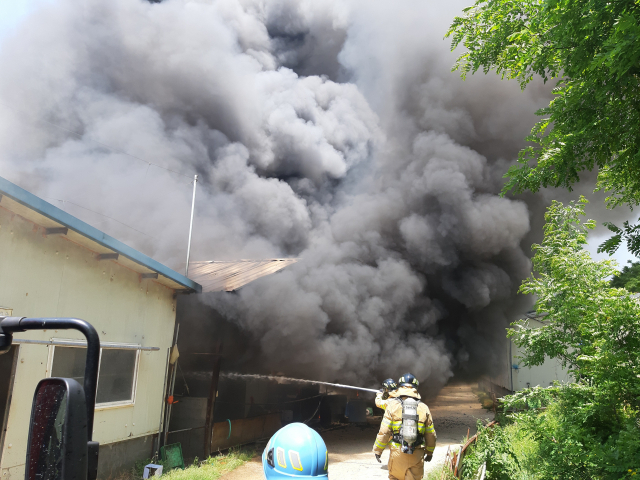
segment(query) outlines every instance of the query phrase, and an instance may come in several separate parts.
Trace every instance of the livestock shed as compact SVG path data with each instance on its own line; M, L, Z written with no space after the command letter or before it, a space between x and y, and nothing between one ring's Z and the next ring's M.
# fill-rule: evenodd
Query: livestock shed
M281 377L275 378L235 375L228 373L247 368L247 355L260 349L255 338L219 312L216 307L224 297L237 295L238 290L253 282L276 273L297 262L297 258L277 258L260 260L216 261L190 262L189 275L203 286L203 295L179 298L177 315L180 328L177 343L179 357L170 370L172 402L165 437L167 443L180 443L186 459L203 458L217 451L267 438L285 424L296 421L327 426L333 422L344 421L348 397L338 392L330 392L315 385L297 383ZM365 405L355 398L352 403L361 407L351 410L361 412L364 419Z
M281 403L293 396L311 397L318 394L317 387L300 392L298 387L269 385L269 382L234 380L220 376L221 368L233 370L244 353L258 347L250 344L250 336L235 324L229 321L214 307L217 295L235 295L238 290L252 282L280 271L298 261L294 258L280 259L212 261L190 262L189 276L202 285L203 295L179 298L177 313L180 328L177 343L179 357L169 372L172 404L169 408L164 436L168 444L180 442L186 459L205 458L216 451L252 442L270 436L282 426L281 410L287 406ZM299 411L311 415L318 405L317 398L312 406L303 400L295 402L292 415Z
M178 340L179 355L173 391L174 402L166 435L167 443L180 443L185 457L188 461L196 457L204 458L219 450L250 443L269 437L283 425L292 421L304 421L320 414L321 391L317 385L304 385L270 381L264 379L238 378L226 374L238 370L248 353L259 348L241 328L226 319L217 311L203 302L206 295L179 298L178 319L180 323L180 334ZM230 292L222 295L235 295Z
M202 291L200 285L0 177L0 314L30 317L76 317L90 322L97 330L102 343L93 438L100 443L98 477L108 478L133 465L135 461L151 457L157 447L163 419L166 378L176 319L177 294ZM77 378L81 383L84 370L85 344L81 335L73 331L28 331L15 336L15 343L10 352L0 356L0 467L2 480L23 478L31 403L36 385L42 378L56 376Z

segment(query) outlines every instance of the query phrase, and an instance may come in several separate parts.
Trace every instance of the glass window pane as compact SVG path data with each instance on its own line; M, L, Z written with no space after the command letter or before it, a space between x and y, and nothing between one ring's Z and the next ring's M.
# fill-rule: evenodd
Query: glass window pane
M56 346L54 349L53 363L51 377L73 378L82 385L84 381L84 374L86 358L86 348L80 347L68 347Z
M132 401L133 389L133 385L135 374L135 367L137 350L102 349L102 355L99 376L97 396L97 403L104 403L124 401Z

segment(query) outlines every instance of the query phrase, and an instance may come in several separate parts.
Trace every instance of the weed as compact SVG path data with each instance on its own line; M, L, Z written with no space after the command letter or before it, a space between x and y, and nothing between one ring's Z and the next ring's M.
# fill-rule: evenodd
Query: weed
M449 471L445 471L444 464L440 467L434 469L429 472L427 472L423 478L423 480L457 480L453 473Z
M230 450L227 454L215 455L201 462L196 458L191 466L189 466L183 470L178 468L167 472L163 472L162 478L165 480L216 480L225 474L241 466L255 456L255 451L251 450L238 450ZM150 463L162 464L161 461L152 462L151 458L144 461L136 462L135 466L128 472L117 477L115 480L141 480L143 475L144 466Z

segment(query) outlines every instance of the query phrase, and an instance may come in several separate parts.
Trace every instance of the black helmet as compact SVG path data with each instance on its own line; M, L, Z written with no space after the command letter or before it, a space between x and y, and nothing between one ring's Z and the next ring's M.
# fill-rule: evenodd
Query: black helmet
M419 383L415 376L410 373L406 373L400 377L399 382L398 382L400 387L409 387L417 389L419 385Z
M397 389L397 385L395 381L391 378L389 378L382 382L382 386L387 390L389 391Z

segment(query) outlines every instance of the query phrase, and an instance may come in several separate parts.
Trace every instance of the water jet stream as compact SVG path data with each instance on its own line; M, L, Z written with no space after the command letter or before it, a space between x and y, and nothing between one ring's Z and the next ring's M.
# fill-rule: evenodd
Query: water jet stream
M379 390L334 383L310 380L291 378L290 377L252 374L244 374L229 372L231 373L221 373L220 376L225 378L250 379L258 379L276 381L285 381L295 383L305 383L323 385L339 388L350 389L374 393L378 393Z

